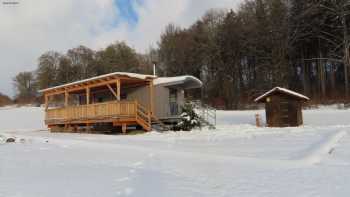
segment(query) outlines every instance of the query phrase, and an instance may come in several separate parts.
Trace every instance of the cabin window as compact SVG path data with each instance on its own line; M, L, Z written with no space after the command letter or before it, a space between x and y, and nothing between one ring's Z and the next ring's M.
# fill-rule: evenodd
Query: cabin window
M178 106L177 99L178 101L177 96L177 89L170 89L169 96L170 113L172 115L178 115Z
M84 95L78 95L79 103L79 105L83 105L86 104L86 96Z
M120 98L122 100L126 100L127 99L127 95L124 91L124 93L121 93Z

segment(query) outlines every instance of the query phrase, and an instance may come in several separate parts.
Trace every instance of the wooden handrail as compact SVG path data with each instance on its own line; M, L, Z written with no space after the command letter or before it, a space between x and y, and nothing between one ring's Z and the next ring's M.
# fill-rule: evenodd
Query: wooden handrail
M144 124L147 128L149 131L151 128L151 115L150 111L143 106L137 102L136 103L137 108L136 111L136 119L137 119L143 123L141 124Z
M53 120L57 119L64 120L91 118L110 116L129 116L134 117L136 109L135 103L130 101L123 101L121 102L115 101L111 102L99 103L87 105L73 106L65 107L61 108L49 109L46 114L46 120Z
M151 125L152 115L150 111L145 107L140 104L136 101L113 101L109 102L101 103L88 104L90 105L70 106L66 107L49 109L46 113L46 118L44 119L48 122L56 121L65 122L79 121L86 120L84 121L92 120L110 118L118 118L120 117L135 118L135 120L147 130L151 130Z
M121 104L126 103L124 104L131 103L135 103L132 101L107 101L109 102L98 103L94 103L87 105L75 105L64 107L51 108L51 109L50 108L47 110L65 109L66 108L77 108L86 106L90 106L103 105L108 104L119 103Z
M139 109L140 109L145 112L149 111L147 108L138 103L138 105L137 105Z

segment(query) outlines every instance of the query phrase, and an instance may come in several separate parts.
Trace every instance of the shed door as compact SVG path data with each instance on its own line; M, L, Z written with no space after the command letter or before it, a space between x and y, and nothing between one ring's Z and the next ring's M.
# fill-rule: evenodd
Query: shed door
M170 114L171 116L178 115L178 106L177 99L178 101L177 96L177 89L170 89L169 96L169 100Z
M303 123L299 123L299 121L301 117L299 113L300 111L301 113L301 107L299 102L295 101L290 101L289 104L289 123L290 125L288 126L298 126Z
M281 99L280 104L280 119L281 119L280 121L282 125L280 126L291 126L290 123L290 114L291 116L290 111L290 104L287 99Z

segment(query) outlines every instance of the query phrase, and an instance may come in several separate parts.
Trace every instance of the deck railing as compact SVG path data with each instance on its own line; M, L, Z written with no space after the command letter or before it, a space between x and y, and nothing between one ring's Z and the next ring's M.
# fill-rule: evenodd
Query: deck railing
M71 106L60 108L55 108L47 110L45 119L47 123L61 121L76 121L80 120L101 119L109 118L124 117L136 117L136 111L137 103L133 101L114 101L112 102L98 103L94 104L75 106Z

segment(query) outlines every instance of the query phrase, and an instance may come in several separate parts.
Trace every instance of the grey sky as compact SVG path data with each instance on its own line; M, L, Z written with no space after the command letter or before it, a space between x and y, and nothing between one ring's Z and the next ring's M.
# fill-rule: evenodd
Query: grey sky
M14 90L12 80L17 73L23 71L33 71L37 66L37 60L40 55L46 51L53 50L63 52L70 48L80 45L85 45L93 49L99 49L117 40L125 41L130 45L136 48L139 52L143 52L151 45L155 46L160 34L168 23L172 22L185 27L189 25L205 13L205 11L211 8L234 8L239 4L240 0L178 0L174 1L166 0L136 0L131 3L134 10L137 15L138 19L136 24L129 24L125 18L120 17L114 0L25 0L18 0L19 3L15 5L6 5L0 0L0 77L1 81L0 86L0 92L14 96Z

